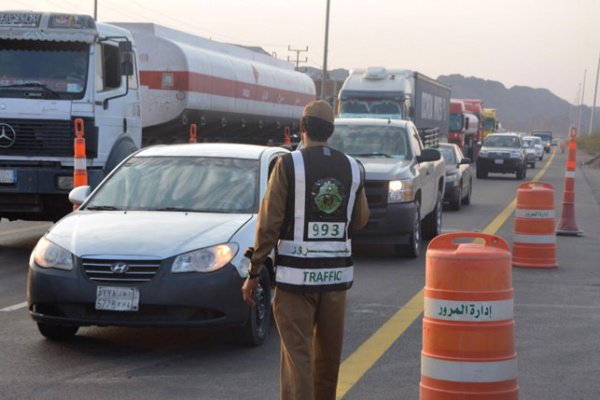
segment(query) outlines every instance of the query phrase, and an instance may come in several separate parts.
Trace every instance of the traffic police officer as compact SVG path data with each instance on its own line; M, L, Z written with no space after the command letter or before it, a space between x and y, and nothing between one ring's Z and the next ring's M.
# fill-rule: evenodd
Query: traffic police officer
M306 105L301 122L303 149L286 154L278 160L271 175L267 192L260 207L254 251L248 275L242 288L244 301L252 305L258 282L259 270L272 250L277 245L276 290L273 305L273 311L281 341L281 399L289 400L335 399L342 347L346 299L346 292L353 284L353 263L351 255L351 230L363 228L368 221L369 211L363 185L364 171L361 164L351 157L329 147L327 141L333 132L334 113L328 102L317 100Z

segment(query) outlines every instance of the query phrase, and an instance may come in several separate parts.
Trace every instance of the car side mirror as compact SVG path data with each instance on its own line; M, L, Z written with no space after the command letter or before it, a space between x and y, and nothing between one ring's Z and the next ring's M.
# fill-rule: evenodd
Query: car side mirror
M416 157L417 162L419 163L423 162L436 161L441 159L441 153L436 149L430 148L426 148L422 150L421 155Z
M91 187L86 185L87 186L79 186L71 190L68 197L70 202L73 204L78 206L82 204L89 195L91 192Z
M460 162L459 164L471 164L472 162L472 160L468 157L464 157Z

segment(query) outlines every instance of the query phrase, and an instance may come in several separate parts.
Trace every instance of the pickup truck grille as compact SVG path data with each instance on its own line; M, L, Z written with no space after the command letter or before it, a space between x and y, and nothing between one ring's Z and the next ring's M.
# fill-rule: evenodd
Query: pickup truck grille
M35 156L58 157L73 157L74 137L74 124L73 120L40 120L8 119L0 118L0 129L4 129L5 134L12 134L11 128L14 130L15 138L14 144L8 147L0 147L0 155L15 156ZM93 118L83 118L86 143L86 154L88 158L95 158L97 155L97 136Z
M367 198L368 204L371 207L383 206L387 205L388 189L389 185L388 181L365 181L365 190Z
M82 267L85 274L90 280L98 282L129 283L131 284L149 282L157 273L161 264L161 260L116 260L94 259L82 259Z

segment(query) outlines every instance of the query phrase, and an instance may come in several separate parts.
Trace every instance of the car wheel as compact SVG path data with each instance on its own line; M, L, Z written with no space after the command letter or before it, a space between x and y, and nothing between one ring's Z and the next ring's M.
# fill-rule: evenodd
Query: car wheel
M462 199L462 203L465 205L469 205L471 203L472 187L472 179L469 179L469 184L467 192L467 195Z
M450 205L453 210L459 211L461 207L462 201L462 180L459 184L458 190L456 194L456 197L452 199Z
M424 220L423 231L424 229L423 235L425 239L431 239L440 234L442 230L442 209L443 205L442 192L438 190L435 208L432 212L428 214Z
M59 341L68 339L74 336L80 327L76 325L57 325L38 322L37 325L38 329L43 336L49 339Z
M403 256L405 255L412 258L416 258L419 257L421 250L421 231L420 208L420 204L419 200L415 200L415 210L412 231L409 236L408 244L404 245L394 245L395 254L398 256Z
M270 326L271 316L271 285L268 271L263 267L261 272L260 281L255 296L255 306L250 308L249 313L249 317L246 323L239 327L234 328L233 332L235 340L238 344L249 346L257 346L263 343L267 336L268 330Z

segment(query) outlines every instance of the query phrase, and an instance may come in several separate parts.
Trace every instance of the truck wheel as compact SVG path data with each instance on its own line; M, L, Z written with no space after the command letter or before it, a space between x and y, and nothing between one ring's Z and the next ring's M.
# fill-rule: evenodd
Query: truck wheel
M76 325L56 325L39 322L37 324L38 329L43 336L49 339L59 341L68 339L74 336L80 327Z
M443 205L442 192L438 190L435 207L433 211L426 216L424 220L423 231L423 237L426 239L431 239L440 234L442 230L442 209Z
M418 258L421 252L421 227L420 208L420 204L419 200L415 200L415 213L413 223L413 227L412 231L409 235L408 244L404 245L395 245L394 249L396 256L407 256L413 258Z
M259 285L255 297L255 307L250 307L248 320L244 325L234 328L233 333L236 343L247 346L257 346L263 343L267 336L268 330L270 326L271 316L271 285L268 271L264 268L262 268Z
M462 180L459 184L458 191L455 198L451 201L450 205L452 209L458 211L461 209L462 201Z

